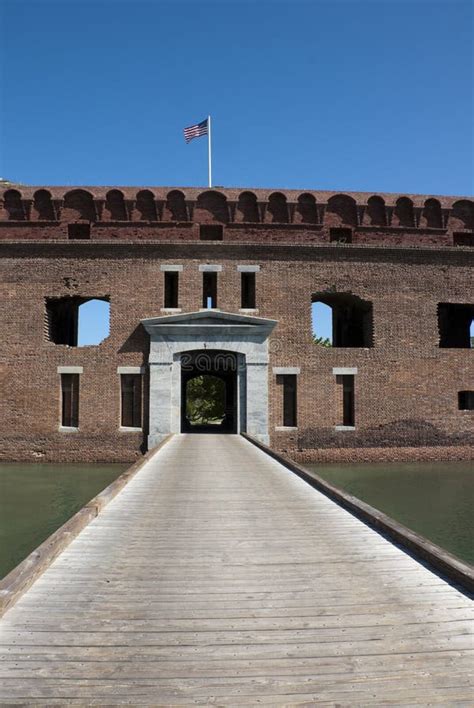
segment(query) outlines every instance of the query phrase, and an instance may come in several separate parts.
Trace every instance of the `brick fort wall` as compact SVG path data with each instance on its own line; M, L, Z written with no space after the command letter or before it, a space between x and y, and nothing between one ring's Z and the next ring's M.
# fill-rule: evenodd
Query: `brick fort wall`
M186 313L202 308L202 264L218 264L218 307L225 312L241 312L241 265L256 265L256 303L251 313L279 321L270 339L269 393L271 446L306 460L384 459L391 449L391 459L452 459L470 456L474 442L474 410L460 410L458 392L474 390L473 349L459 346L440 346L439 303L474 307L472 278L474 203L467 198L252 190L232 190L24 187L11 185L0 193L0 458L6 460L133 460L144 452L147 429L147 365L149 342L140 320L164 314L164 265L179 264L179 308ZM110 336L98 345L81 347L53 343L47 330L46 305L48 298L107 298L110 302ZM323 346L313 341L311 329L311 301L320 297L329 301L341 296L371 305L368 339L363 346ZM120 388L117 367L144 367L144 418L142 431L120 430ZM80 425L77 431L60 430L60 378L57 370L62 366L80 366ZM283 391L273 367L291 367L297 370L297 426L285 427L282 420ZM341 431L342 388L336 369L354 371L355 424ZM223 229L208 241L202 225L221 225Z

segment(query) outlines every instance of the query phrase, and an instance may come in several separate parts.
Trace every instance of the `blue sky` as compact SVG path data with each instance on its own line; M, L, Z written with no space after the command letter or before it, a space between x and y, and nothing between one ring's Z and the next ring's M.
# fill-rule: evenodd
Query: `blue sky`
M81 1L3 0L1 7L2 112L0 154L0 176L33 184L206 185L206 139L184 144L182 128L211 114L213 118L214 176L217 185L462 194L472 193L472 3L461 0L285 1L147 1L107 0Z

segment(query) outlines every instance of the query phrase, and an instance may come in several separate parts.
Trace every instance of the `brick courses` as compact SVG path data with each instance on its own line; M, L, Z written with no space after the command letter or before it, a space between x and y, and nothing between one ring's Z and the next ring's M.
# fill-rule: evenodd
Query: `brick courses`
M147 366L148 340L139 320L162 314L165 277L159 266L166 263L184 265L179 279L179 304L184 313L202 308L202 275L197 266L210 262L224 266L218 277L218 307L226 312L238 312L240 305L240 275L236 265L253 264L262 266L256 277L258 315L279 320L270 342L270 444L303 460L467 459L474 443L474 411L458 411L457 391L474 389L473 349L439 349L437 303L474 303L472 282L474 202L466 198L286 191L273 193L269 190L14 187L0 191L0 458L8 460L132 460L143 454L147 428L146 414L143 433L119 431L120 393L117 366ZM373 304L373 348L324 348L311 339L311 297L314 292L350 292ZM111 335L98 346L79 347L53 344L45 335L45 298L72 296L111 298ZM60 383L57 366L82 366L80 398L80 430L72 432L59 431ZM298 366L298 430L275 431L281 424L282 391L271 371L273 366ZM332 367L355 367L356 430L336 432L341 410L340 389ZM223 242L199 241L199 223L224 223ZM91 240L67 240L69 223L91 224ZM330 243L331 227L351 228L352 243Z

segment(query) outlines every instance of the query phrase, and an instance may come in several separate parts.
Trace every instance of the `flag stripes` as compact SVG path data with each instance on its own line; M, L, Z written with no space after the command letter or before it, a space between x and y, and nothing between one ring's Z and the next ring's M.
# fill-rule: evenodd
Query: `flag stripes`
M184 128L184 136L187 144L193 139L202 136L208 135L208 119L206 119L197 124Z

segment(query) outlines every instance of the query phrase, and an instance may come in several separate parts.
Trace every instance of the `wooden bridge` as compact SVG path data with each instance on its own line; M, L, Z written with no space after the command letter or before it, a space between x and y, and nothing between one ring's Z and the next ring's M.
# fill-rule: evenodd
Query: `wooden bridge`
M0 622L0 704L154 705L273 705L381 706L472 705L472 606L468 598L244 439L238 436L186 435L174 437L150 459L105 510L81 532Z

